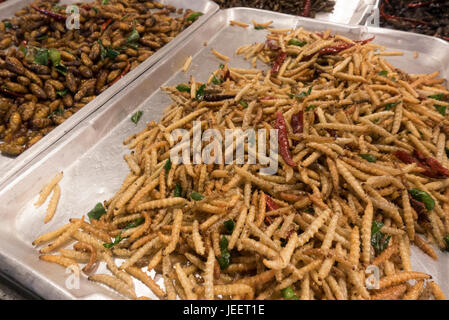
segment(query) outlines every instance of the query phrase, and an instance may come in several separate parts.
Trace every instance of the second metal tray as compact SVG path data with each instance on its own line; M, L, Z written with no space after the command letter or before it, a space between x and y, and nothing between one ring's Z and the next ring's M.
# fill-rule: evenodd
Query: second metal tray
M9 157L0 155L0 186L15 172L29 162L39 154L45 150L90 114L101 106L145 71L179 45L193 32L203 23L209 19L219 9L218 5L211 1L205 0L188 1L182 0L162 0L161 3L173 5L177 8L190 9L204 13L197 21L188 28L182 32L173 40L166 45L113 85L102 93L63 123L57 127L33 146L18 157ZM14 13L34 1L32 0L9 0L1 5L0 14L0 19L5 19L14 16ZM80 2L75 0L63 0L59 3L68 4L75 4Z
M239 8L221 11L175 48L153 68L148 70L111 100L107 105L91 114L86 120L13 176L0 194L0 271L48 299L111 299L120 297L111 291L81 278L80 289L71 289L66 286L68 276L62 267L39 261L37 250L30 244L36 237L67 223L70 217L79 217L93 208L96 203L110 198L119 187L129 170L122 156L130 151L122 142L130 135L143 129L148 121L159 120L165 107L170 104L170 98L158 88L164 85L172 85L188 81L191 74L198 81L206 81L221 62L211 52L211 47L232 58L229 64L234 67L248 67L249 63L234 54L235 49L242 45L266 40L266 31L229 26L230 19L249 23L253 19L259 22L274 20L274 27L281 28L303 27L312 31L322 31L328 29L353 39L365 39L375 35L376 43L405 52L403 57L391 57L390 62L410 73L429 73L439 69L443 78L449 78L449 44L435 38L376 28L343 25L252 9ZM437 263L421 252L412 247L412 263L415 270L430 273L442 287L445 293L449 295L449 254L438 251L439 259ZM33 205L41 188L59 171L64 171L64 177L60 183L62 194L56 216L45 226L42 221L45 214L45 205L37 210ZM136 281L137 294L156 298L142 285ZM188 56L193 56L193 62L186 74L180 70ZM129 118L138 110L143 111L143 116L136 126ZM415 50L420 55L418 59L413 58ZM263 64L259 68L268 69Z

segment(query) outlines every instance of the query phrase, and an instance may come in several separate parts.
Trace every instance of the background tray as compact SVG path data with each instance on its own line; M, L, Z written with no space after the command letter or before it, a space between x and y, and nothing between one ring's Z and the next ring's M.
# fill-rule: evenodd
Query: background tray
M67 223L70 217L79 217L92 209L97 202L110 198L118 188L129 170L122 156L130 151L121 142L130 135L143 129L148 121L159 120L163 110L170 102L168 96L159 90L160 86L187 82L192 73L197 81L206 81L210 75L222 62L211 53L211 47L232 58L229 64L234 67L249 67L249 63L234 55L235 49L241 45L265 40L266 31L229 26L230 19L249 23L253 19L259 22L273 20L276 28L303 27L312 31L323 31L328 29L353 39L365 39L375 35L375 42L404 52L404 57L389 57L390 62L410 73L420 73L441 70L441 77L449 78L449 44L439 39L414 34L376 28L343 25L257 10L240 8L221 11L175 48L153 68L147 71L106 105L92 114L82 123L9 179L6 185L0 192L0 271L29 288L45 299L85 299L122 298L102 286L88 282L83 275L80 290L69 290L64 286L68 276L62 267L38 261L38 251L30 244L37 236ZM439 261L435 262L423 253L412 247L412 262L414 270L430 273L441 286L445 294L449 295L449 254L438 251ZM60 170L64 170L64 177L60 183L62 194L56 215L47 226L42 221L46 210L45 205L37 210L33 205L41 188ZM137 281L135 281L137 294L157 298ZM130 120L131 115L138 110L145 112L136 127ZM185 74L180 70L190 54L194 57L191 67ZM415 51L420 53L418 59L412 58ZM155 278L158 283L162 282L160 278ZM269 67L260 65L264 70ZM206 40L209 46L204 46Z
M170 4L178 8L191 9L195 11L200 11L204 13L194 24L182 32L173 40L126 75L112 86L99 95L92 101L56 128L25 152L17 157L8 157L0 154L0 185L15 172L29 162L39 154L45 150L93 112L118 93L146 70L152 66L176 47L190 34L211 17L219 8L214 2L206 0L197 0L193 1L179 0L162 0L161 3ZM33 2L32 0L10 0L0 5L0 20L11 17L20 9ZM68 0L64 0L59 3L68 4L73 4L80 1Z

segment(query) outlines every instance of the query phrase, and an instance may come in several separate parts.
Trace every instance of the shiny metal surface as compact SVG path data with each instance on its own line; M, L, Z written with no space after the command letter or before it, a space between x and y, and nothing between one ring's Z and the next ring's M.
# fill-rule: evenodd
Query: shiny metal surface
M318 19L337 23L350 24L358 25L363 23L368 15L371 11L373 6L375 6L378 0L335 0L335 5L334 9L332 13L318 13L315 18Z
M388 58L394 65L410 73L429 73L440 69L442 77L449 79L449 44L439 39L408 33L376 28L343 25L252 9L238 9L220 11L164 57L151 69L147 70L130 85L125 88L103 107L97 110L70 132L9 179L0 193L0 271L47 299L115 299L121 297L102 286L88 282L83 275L79 289L70 289L66 287L68 275L62 267L39 261L37 250L30 244L37 236L67 223L70 217L79 217L88 212L96 203L110 198L119 187L129 170L122 156L130 151L122 142L130 135L142 130L148 121L160 119L163 110L171 101L159 88L163 85L170 85L188 81L191 74L198 81L206 81L210 75L222 62L211 53L211 47L230 57L230 65L234 67L249 67L249 62L234 54L235 49L242 45L265 40L266 31L229 26L230 19L244 22L273 20L276 28L301 27L314 31L330 30L353 39L365 39L375 35L375 42L394 50L402 50L405 56ZM429 272L442 287L445 293L449 296L449 254L438 251L440 261L436 262L418 250L412 249L412 261L415 271ZM62 169L64 177L60 183L62 194L57 213L51 222L45 226L42 221L45 214L46 206L36 209L33 205L42 186ZM155 298L148 290L136 281L137 296L144 295ZM129 118L138 110L143 111L143 116L136 126ZM194 59L186 74L180 70L190 54ZM413 59L414 52L419 52L419 58ZM265 65L258 66L267 70Z
M29 162L59 139L76 125L84 120L87 116L100 107L129 84L141 74L170 52L174 48L180 45L186 37L196 30L199 26L210 18L218 9L218 5L211 1L205 0L186 1L184 0L163 0L159 2L166 4L170 4L178 8L191 9L195 11L200 11L204 13L194 24L182 32L172 41L158 51L122 78L75 114L48 134L37 143L18 157L8 157L0 154L0 185L15 172ZM11 18L14 13L34 1L30 0L9 0L0 6L0 19ZM64 0L60 3L67 4L73 4L80 1L68 0Z

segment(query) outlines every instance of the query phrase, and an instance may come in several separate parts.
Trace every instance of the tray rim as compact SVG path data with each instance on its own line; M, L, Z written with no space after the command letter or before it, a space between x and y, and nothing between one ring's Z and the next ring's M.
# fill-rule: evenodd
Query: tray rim
M300 17L268 11L271 14L276 16L275 19L289 18L294 17L299 21L306 20L316 24L335 26L349 30L359 30L363 32L371 33L375 32L386 33L408 34L418 38L424 38L430 41L437 41L446 46L449 52L449 43L438 38L407 32L376 27L369 27L357 25L349 25ZM51 151L54 151L63 141L59 141L50 147L49 153L45 155L40 155L40 159L36 162L30 163L7 180L11 183L9 185L17 184L21 179L26 179L27 171L31 170L35 167L37 167L50 156ZM63 137L70 140L70 139L77 134L81 133L85 128L91 124L91 121L84 121L82 124L78 125L68 134ZM227 16L227 12L238 10L263 12L263 10L248 8L232 8L218 11L215 15L223 15ZM178 48L159 61L160 64L169 63L178 50L182 50L182 48ZM93 119L102 113L107 112L106 108L100 108L88 116L89 120ZM17 266L18 262L17 260L11 259L15 261L10 261L9 267ZM5 258L2 251L1 242L0 245L0 262ZM121 92L132 92L132 86L128 86ZM142 75L134 81L144 81L144 77ZM8 190L4 191L3 192L0 187L0 197L4 196L4 192L8 192ZM208 25L209 21L200 27L204 28ZM0 270L4 268L3 263L0 263ZM45 280L40 278L40 281L44 284ZM150 72L149 68L145 73ZM66 298L74 298L72 297L66 296ZM34 271L30 268L29 272ZM50 286L51 282L46 284ZM56 289L54 286L52 289Z
M210 6L210 11L201 16L190 26L179 34L171 41L144 61L118 81L99 95L80 110L67 119L65 122L57 126L49 133L34 145L17 157L11 157L0 154L0 170L5 172L0 178L0 187L6 183L8 179L27 164L34 160L38 155L49 150L47 149L62 138L72 130L79 124L86 120L92 113L101 108L109 102L125 88L129 86L144 73L155 65L169 53L212 17L213 17L220 7L214 2L210 0L195 0L201 2L205 7ZM8 0L0 6L0 10L6 6L10 7L19 6L15 11L19 10L25 6L21 0ZM164 2L172 3L172 0L165 0ZM2 160L6 162L3 165ZM11 161L6 159L12 159Z

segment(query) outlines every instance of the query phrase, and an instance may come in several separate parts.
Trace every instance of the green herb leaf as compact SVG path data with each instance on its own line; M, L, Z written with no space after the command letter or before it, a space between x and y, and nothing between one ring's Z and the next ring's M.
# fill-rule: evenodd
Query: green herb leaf
M92 7L93 10L97 13L99 13L99 9L96 7Z
M201 12L195 12L193 13L186 18L186 21L192 21L192 22L196 21L199 17L203 15L203 13Z
M299 98L305 97L310 95L313 87L312 85L311 88L310 86L307 92L302 92L298 94L294 95L294 97Z
M182 197L182 188L180 184L176 184L175 186L174 197Z
M137 124L139 121L143 113L143 112L139 110L140 111L138 111L134 114L133 115L131 118L131 121L135 124Z
M401 103L401 101L396 102L387 104L386 103L385 110L390 110Z
M437 94L428 96L428 98L429 98L440 101L443 99L444 95L443 93L439 93L441 94Z
M228 250L227 249L228 245L228 241L226 237L224 235L220 240L219 244L221 252L222 251Z
M61 59L61 55L59 50L52 48L48 50L49 57L53 65L54 66L58 66L60 63Z
M259 30L263 30L267 28L267 27L260 25L256 25L254 28L254 29Z
M198 89L196 93L196 95L195 99L198 101L202 101L204 97L206 85L204 84L202 84Z
M224 64L220 64L219 67L220 69L224 69L225 67L225 65Z
M164 166L164 168L167 175L170 170L172 166L171 160L169 157Z
M36 40L41 41L48 39L49 36L47 35L43 35L41 36L36 38Z
M371 235L371 244L374 248L377 255L379 254L387 248L391 237L390 235L387 235L381 232L377 232L377 233Z
M426 192L416 188L415 188L408 190L408 191L412 197L413 198L423 203L428 211L433 210L435 203L434 199Z
M118 235L117 235L112 243L104 243L103 245L104 247L109 249L110 248L116 245L121 242L124 238L121 237L121 233Z
M226 252L222 252L221 256L218 259L218 263L220 267L221 270L223 270L229 267L231 259L231 256L229 252L227 250Z
M370 154L360 154L360 157L368 161L369 162L375 163L377 161L377 157L374 156Z
M68 89L66 89L62 91L58 91L55 93L61 97L65 97L68 92Z
M106 213L106 209L104 207L102 203L97 203L93 209L87 214L90 220L99 220L102 215Z
M130 34L126 40L127 44L135 42L138 40L139 40L140 36L137 30L135 25L134 25L132 30Z
M200 200L204 199L205 196L197 192L192 192L190 196L190 198L196 201L202 201Z
M135 43L128 43L128 46L136 50L140 49L139 48L139 44Z
M388 75L388 71L384 70L380 71L378 74L381 76L387 76Z
M218 257L218 262L221 270L223 270L227 268L230 264L231 260L231 256L227 248L228 246L228 241L226 237L224 235L220 240L219 244L221 252L221 254L219 258Z
M449 236L445 237L443 239L448 247L449 247Z
M212 83L216 85L220 85L222 82L220 79L215 76L212 78Z
M64 76L66 76L68 72L67 66L66 68L64 65L60 64L54 67L57 72Z
M299 41L298 39L294 38L293 38L289 40L288 45L300 46L301 47L305 46L308 43L305 41Z
M4 22L5 27L8 28L12 28L13 26L11 22L9 21L5 21L7 22Z
M304 208L304 212L312 214L315 212L313 207L311 206L307 207L305 210Z
M314 110L316 107L315 105L308 105L310 106L306 107L306 111Z
M27 55L28 50L27 47L22 44L20 44L18 48L24 55Z
M282 296L286 299L296 300L300 300L299 299L292 288L289 285L289 287L282 289L281 292Z
M48 66L49 60L49 51L46 49L38 49L35 54L34 57L34 63L42 65Z
M446 112L446 106L439 105L435 104L434 106L439 113L444 116L445 116Z
M378 221L373 221L372 224L371 234L375 234L375 233L379 232L384 225L382 222Z
M245 101L242 100L238 103L244 108L248 108L248 103Z
M191 90L190 87L189 87L185 85L181 84L182 85L179 85L175 88L179 91L182 92L186 92L190 93Z
M233 233L235 227L235 223L234 220L231 219L226 221L225 220L224 225L228 234L232 234L232 231Z
M135 222L133 222L128 224L124 229L125 230L132 229L130 228L135 228L142 224L145 220L143 217L138 218Z
M109 2L109 0L103 0L101 1L102 5L107 5Z

